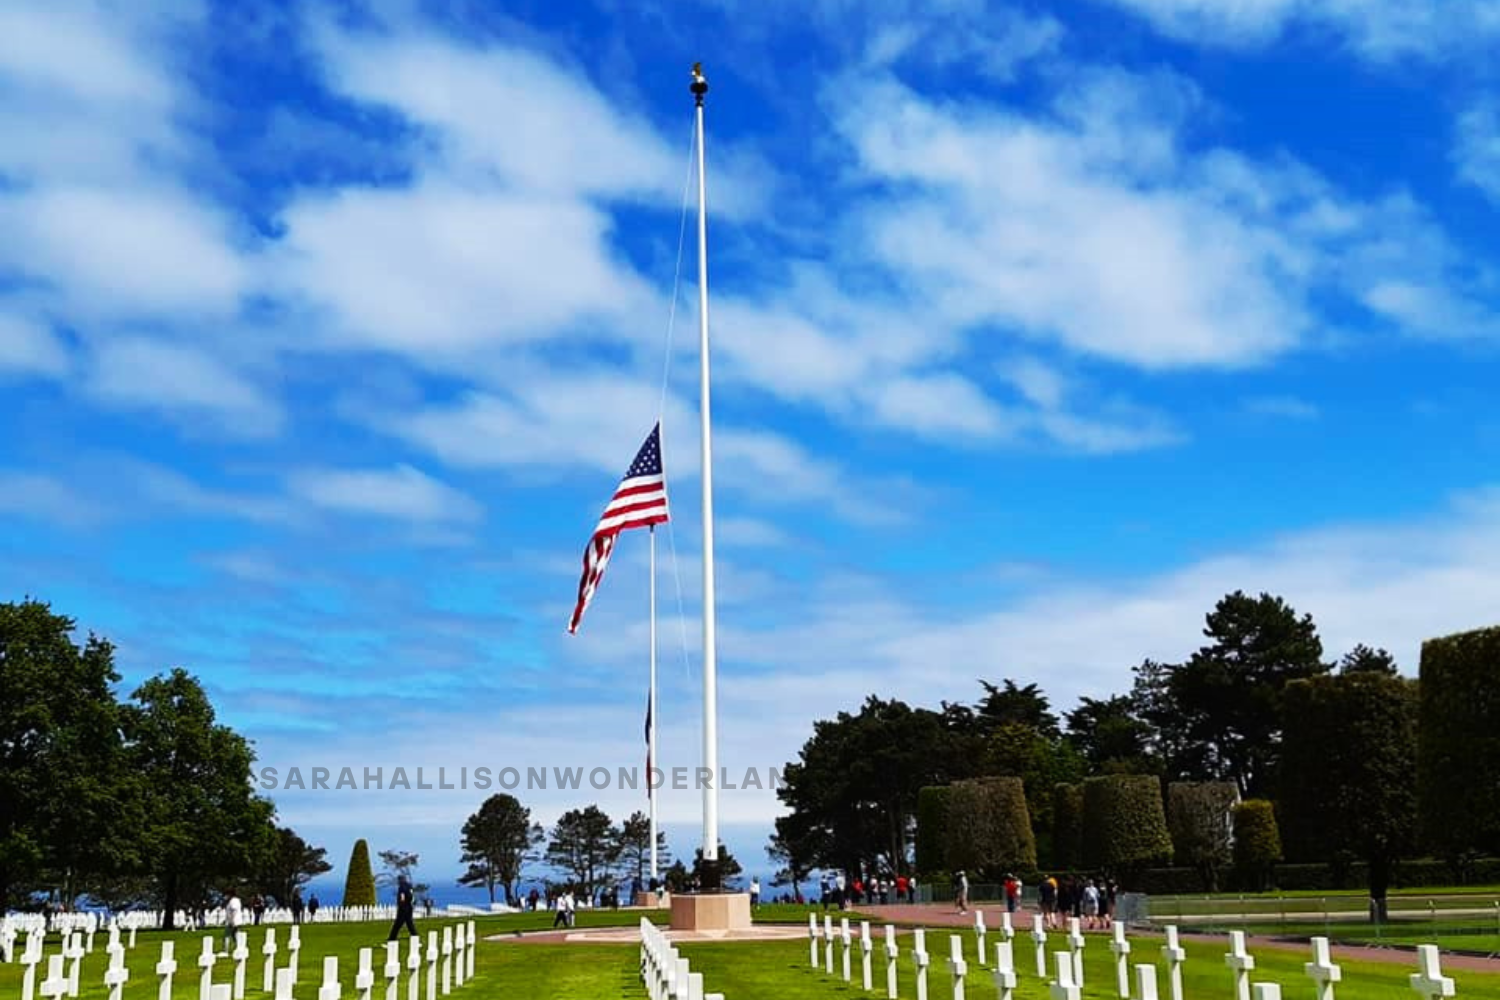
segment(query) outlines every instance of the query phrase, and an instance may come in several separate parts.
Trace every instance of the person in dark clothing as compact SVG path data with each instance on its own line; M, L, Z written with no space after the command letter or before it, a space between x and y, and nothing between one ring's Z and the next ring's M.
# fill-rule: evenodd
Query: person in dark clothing
M406 876L400 876L398 880L396 898L397 914L388 937L388 941L394 941L398 939L400 929L405 926L413 938L419 936L414 921L414 895L411 885Z
M290 904L294 923L301 924L302 920L304 905L301 895L300 889L294 889L293 895Z

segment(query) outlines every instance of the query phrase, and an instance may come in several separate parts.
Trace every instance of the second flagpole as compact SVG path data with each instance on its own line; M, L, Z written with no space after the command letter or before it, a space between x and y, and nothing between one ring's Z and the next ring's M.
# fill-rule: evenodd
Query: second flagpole
M656 695L657 656L656 567L656 539L653 525L649 534L649 597L650 639L648 711L648 768L646 776L648 787L649 815L650 878L654 883L658 878L657 821L657 790L650 771L657 766L656 747L657 714Z

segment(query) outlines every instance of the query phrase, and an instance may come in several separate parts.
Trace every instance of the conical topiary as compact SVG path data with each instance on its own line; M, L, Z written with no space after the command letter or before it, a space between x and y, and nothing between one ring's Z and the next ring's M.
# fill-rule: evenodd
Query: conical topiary
M349 862L343 897L343 906L376 906L376 892L368 846L365 839L358 839L354 845Z

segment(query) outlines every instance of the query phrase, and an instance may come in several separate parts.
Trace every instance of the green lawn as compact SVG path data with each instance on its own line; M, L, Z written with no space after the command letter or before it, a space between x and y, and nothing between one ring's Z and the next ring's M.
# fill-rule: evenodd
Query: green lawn
M476 979L454 995L457 1000L485 1000L509 996L580 998L645 996L637 980L637 948L632 945L548 944L480 941L476 956ZM854 955L855 988L809 968L807 940L749 944L693 944L682 948L711 991L724 992L729 999L861 996L858 955ZM374 947L378 998L383 996L383 924L304 924L297 1000L312 1000L319 982L323 955L339 955L345 1000L353 1000L352 980L360 947ZM1416 968L1413 956L1400 964L1345 963L1339 1000L1411 1000L1405 977ZM1229 996L1230 978L1222 963L1223 941L1184 940L1190 959L1184 970L1189 997ZM137 948L126 955L131 977L124 990L125 1000L153 1000L158 982L152 970L165 934L141 933ZM1290 997L1310 995L1310 985L1300 969L1308 957L1303 951L1260 950L1257 981L1281 981ZM1104 939L1094 934L1085 951L1086 980L1084 996L1100 1000L1114 997L1113 964ZM179 966L172 995L180 1000L196 999L202 933L173 933ZM937 1000L952 994L945 965L950 929L930 931L929 995ZM1045 984L1036 979L1031 940L1023 935L1017 939L1016 961L1021 973L1017 996L1023 1000L1046 1000ZM96 937L94 954L84 959L81 981L83 998L105 1000L103 935ZM550 925L547 913L475 918L481 937L537 924ZM1461 997L1500 996L1500 975L1453 972ZM252 959L247 965L247 997L262 1000L259 948L264 932L251 930ZM900 995L915 996L909 932L901 932ZM0 998L18 998L20 991L20 966L0 964ZM973 968L967 985L969 998L989 998L995 995L988 972ZM580 924L636 923L639 912L581 914ZM1134 959L1156 961L1160 939L1136 938ZM876 993L883 996L884 960L878 944L874 960ZM220 958L214 982L230 982L233 964ZM418 924L424 935L445 922L433 919ZM973 960L973 934L963 933L969 960ZM796 913L789 907L770 907L791 919ZM284 947L287 928L279 926L278 940ZM278 965L285 964L285 950L278 954ZM55 936L46 953L56 952ZM1062 945L1056 934L1048 944Z

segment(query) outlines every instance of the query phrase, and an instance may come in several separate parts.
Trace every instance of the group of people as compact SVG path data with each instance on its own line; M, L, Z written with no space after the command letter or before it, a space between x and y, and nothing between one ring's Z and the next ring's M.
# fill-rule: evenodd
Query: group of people
M828 909L832 905L844 910L851 906L915 902L916 880L905 875L880 875L866 881L861 877L856 877L850 882L842 872L831 876L825 872L820 879L820 901L823 909Z
M1078 917L1086 929L1101 929L1109 927L1115 911L1119 887L1116 881L1106 878L1063 876L1062 880L1049 876L1042 881L1038 889L1039 905L1047 928L1061 928L1068 917Z

